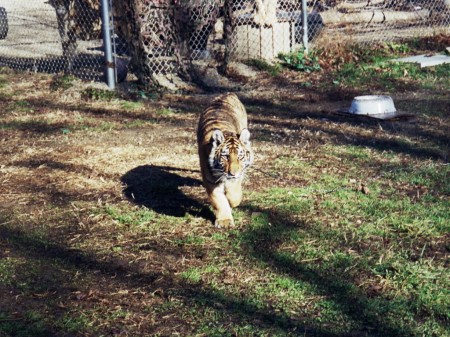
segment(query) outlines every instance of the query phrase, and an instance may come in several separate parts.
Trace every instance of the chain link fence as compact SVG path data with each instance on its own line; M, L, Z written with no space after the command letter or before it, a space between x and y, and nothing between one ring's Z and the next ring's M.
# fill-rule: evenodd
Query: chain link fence
M301 0L110 0L113 48L119 80L123 80L129 67L144 83L157 82L161 76L178 73L188 78L192 75L192 67L197 63L205 63L221 66L233 60L263 59L273 61L279 54L302 48L303 32ZM99 80L103 78L104 59L101 35L100 0L0 0L0 65L18 69L52 73L67 72L84 79ZM450 0L313 0L307 2L308 41L314 49L327 42L323 38L348 40L364 44L428 35L438 32L449 33L450 17Z
M34 0L23 1L11 0L0 0L0 31L7 33L1 34L0 47L0 65L23 70L53 73L66 72L71 73L83 79L98 80L103 77L103 59L100 18L98 1Z
M323 2L316 1L312 3L312 9L318 11L326 25L326 33L340 38L347 37L358 43L370 44L376 42L390 41L408 38L428 36L439 32L450 33L450 0L355 0L337 1L327 0Z
M303 36L301 0L230 0L223 3L211 0L191 0L189 15L191 22L197 23L189 42L192 50L191 59L209 57L212 52L216 54L222 50L225 19L223 6L230 8L230 19L228 24L232 26L228 52L236 59L245 59L258 58L272 60L280 53L286 53L302 47ZM431 35L437 32L450 33L450 0L315 0L307 2L308 41L314 47L320 47L318 37L326 36L332 39L340 39L358 43L368 44ZM205 18L210 19L209 24Z

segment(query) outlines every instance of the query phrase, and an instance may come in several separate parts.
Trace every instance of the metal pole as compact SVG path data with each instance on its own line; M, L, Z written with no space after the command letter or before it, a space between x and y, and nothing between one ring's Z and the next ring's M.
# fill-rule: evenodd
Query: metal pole
M118 83L118 79L117 72L118 74L117 67L118 67L117 62L117 55L116 42L116 38L114 28L114 16L110 14L110 33L112 37L111 39L112 43L112 48L113 62L115 66L114 69L114 79L115 83ZM109 3L109 9L111 12L112 8L113 4L112 5L112 0L109 0L108 5Z
M305 53L308 53L308 30L307 15L308 17L307 8L307 0L303 0L301 1L302 5L302 21L303 35L302 39Z
M102 30L104 50L105 60L105 68L104 72L106 81L110 89L115 89L115 78L114 71L115 65L113 61L113 56L111 42L110 24L110 20L108 0L101 0L102 25Z

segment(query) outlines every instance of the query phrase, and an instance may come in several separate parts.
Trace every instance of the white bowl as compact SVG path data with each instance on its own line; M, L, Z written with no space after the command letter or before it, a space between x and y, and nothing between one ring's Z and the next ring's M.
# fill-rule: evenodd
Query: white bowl
M396 112L393 100L390 96L380 95L366 95L364 96L358 96L354 98L349 109L349 113L357 114L362 115L371 115L392 114Z

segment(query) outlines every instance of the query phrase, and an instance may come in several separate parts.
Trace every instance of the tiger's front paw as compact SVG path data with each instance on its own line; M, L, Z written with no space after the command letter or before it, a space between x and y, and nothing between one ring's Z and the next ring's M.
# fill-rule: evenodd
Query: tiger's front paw
M217 228L231 228L235 226L233 218L229 218L227 219L216 219L214 225Z

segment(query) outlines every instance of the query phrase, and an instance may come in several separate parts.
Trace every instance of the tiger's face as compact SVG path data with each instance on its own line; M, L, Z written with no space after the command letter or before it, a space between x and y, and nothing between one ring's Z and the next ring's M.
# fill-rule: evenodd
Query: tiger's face
M217 182L234 179L242 178L246 170L253 163L253 155L251 150L250 135L248 129L243 129L240 135L229 135L225 137L223 133L217 129L213 131L212 140L212 147L209 158L209 165L213 176Z

